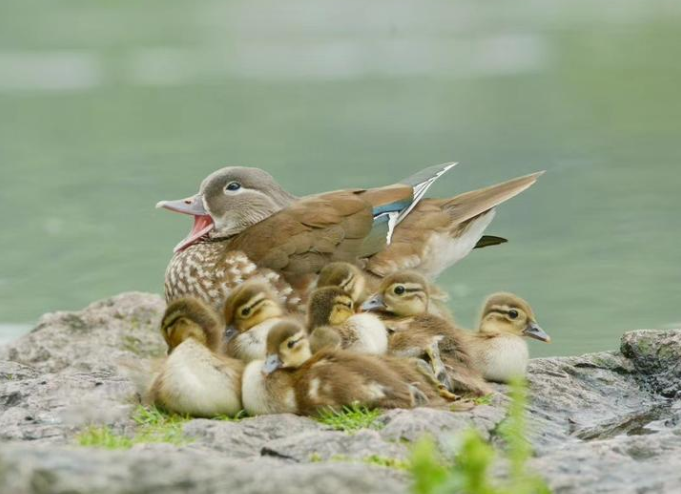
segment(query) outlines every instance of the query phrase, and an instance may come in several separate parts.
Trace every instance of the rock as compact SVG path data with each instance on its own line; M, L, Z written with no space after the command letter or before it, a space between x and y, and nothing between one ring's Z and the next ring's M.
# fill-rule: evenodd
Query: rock
M15 494L59 493L80 494L98 494L120 492L131 494L145 494L150 492L177 493L191 493L298 494L332 493L336 494L373 493L406 493L408 488L404 479L396 480L389 470L365 465L340 463L290 464L270 458L236 459L184 451L129 450L124 452L42 447L23 444L0 447L0 491Z
M236 422L231 422L211 420L193 420L184 427L184 433L197 441L190 447L195 448L216 450L226 455L238 458L260 455L262 450L272 444L272 442L280 439L298 436L305 433L316 433L325 430L324 426L311 419L290 414L281 414L256 417Z
M84 310L76 313L60 312L44 315L31 332L17 341L0 349L0 359L27 365L42 373L59 371L69 368L105 375L119 374L118 363L122 361L134 361L142 357L163 356L167 350L158 330L160 320L166 305L158 295L139 293L127 293L92 304Z
M408 459L409 451L403 444L386 442L376 430L363 430L352 435L338 431L312 432L297 434L274 441L263 448L260 454L301 462L312 462L332 460L341 461L367 461L373 457L404 461Z
M672 398L681 396L681 331L669 331L639 330L627 333L622 337L621 351L624 356L632 360L636 368L637 374L642 381L650 386L656 392L666 397Z
M442 451L449 452L457 433L473 426L494 444L500 443L498 429L506 414L506 387L499 385L491 403L463 412L425 408L385 411L371 428L352 433L332 430L314 419L286 414L234 420L191 419L182 425L187 444L136 444L132 449L111 451L77 447L76 434L90 424L106 425L119 434L132 435L137 428L131 416L138 402L136 375L166 350L157 328L165 303L156 295L130 293L99 302L80 312L47 314L30 334L0 349L0 492L16 493L213 492L248 493L409 492L409 477L404 471L376 465L400 466L409 456L410 444L427 434L435 437ZM534 359L529 368L530 405L527 418L535 456L530 464L545 477L556 493L601 493L676 492L681 482L681 331L642 330L624 334L619 352L602 352L576 357Z

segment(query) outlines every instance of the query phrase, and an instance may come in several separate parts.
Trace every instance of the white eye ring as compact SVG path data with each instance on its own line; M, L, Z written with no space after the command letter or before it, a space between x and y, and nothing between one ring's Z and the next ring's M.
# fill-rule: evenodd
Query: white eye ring
M232 181L226 185L224 190L226 195L227 194L231 194L240 193L242 190L242 186L239 182L235 181Z

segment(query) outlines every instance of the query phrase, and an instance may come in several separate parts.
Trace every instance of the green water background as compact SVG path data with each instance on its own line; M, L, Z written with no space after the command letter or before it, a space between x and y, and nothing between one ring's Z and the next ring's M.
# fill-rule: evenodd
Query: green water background
M472 326L485 295L496 290L516 291L532 303L544 328L555 338L552 345L532 344L533 355L569 354L615 348L623 330L681 326L681 219L681 62L681 5L678 1L624 0L618 2L553 0L520 2L466 0L412 1L174 1L64 1L5 0L0 6L0 317L0 340L16 337L47 311L79 309L94 300L129 290L160 292L171 249L189 228L189 219L153 209L155 201L193 194L204 175L229 163L267 168L288 190L300 195L338 188L387 184L426 166L452 160L462 163L433 188L433 195L446 196L545 168L548 172L534 188L501 207L489 233L509 237L509 245L475 253L440 278L461 323Z

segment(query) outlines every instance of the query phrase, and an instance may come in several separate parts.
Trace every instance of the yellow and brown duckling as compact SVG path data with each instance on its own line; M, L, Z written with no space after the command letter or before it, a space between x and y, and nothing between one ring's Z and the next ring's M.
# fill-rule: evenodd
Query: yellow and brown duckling
M498 382L507 382L514 377L525 377L529 358L529 351L525 338L531 338L547 343L551 341L550 337L537 323L536 317L531 307L525 300L511 293L498 293L489 297L485 303L481 317L478 332L471 335L469 342L472 358L475 366L487 380Z
M199 299L183 298L175 301L168 306L161 322L161 332L168 345L168 355L154 379L145 400L174 412L200 417L212 417L218 415L236 415L241 409L241 381L244 364L238 360L222 356L215 352L219 349L222 332L222 325L216 312Z
M312 355L306 329L290 320L278 324L269 332L267 344L267 358L263 361L253 361L245 369L243 383L243 401L245 410L252 415L288 412L306 415L313 415L328 409L337 409L354 404L370 407L387 408L409 408L420 405L445 403L426 379L407 362L395 358L370 356L339 350L323 350Z
M492 391L473 364L465 333L457 328L449 321L442 317L429 313L430 298L428 281L418 273L406 271L387 277L380 286L378 292L368 299L362 306L363 310L378 311L391 331L389 342L389 352L394 355L422 358L429 361L438 380L451 391L467 391L481 396Z
M320 273L316 283L317 288L328 286L336 286L342 289L352 297L356 307L360 307L367 298L378 290L382 280L362 271L355 265L345 262L334 262L325 267ZM446 319L453 321L453 316L445 304L449 296L433 284L428 283L428 289L429 297L428 312Z
M266 343L269 330L285 316L284 309L271 287L267 283L259 281L248 281L241 285L232 292L226 300L223 312L226 326L225 337L227 344L226 353L231 356L247 362L265 357Z
M373 314L364 313L356 314L354 308L354 301L350 295L337 286L329 286L315 290L311 295L308 304L308 327L310 331L310 339L313 353L323 348L338 348L366 354L381 355L386 353L388 348L388 339L386 327L379 318Z
M377 285L373 278L370 278L357 266L347 262L333 262L325 266L319 273L316 283L315 288L321 288L329 286L337 286L346 292L353 300L356 305L361 304L373 291L374 285Z

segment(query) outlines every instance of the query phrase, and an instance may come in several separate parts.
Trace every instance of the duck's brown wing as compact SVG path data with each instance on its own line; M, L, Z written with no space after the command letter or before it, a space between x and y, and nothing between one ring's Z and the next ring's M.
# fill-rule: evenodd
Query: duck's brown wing
M301 199L285 209L249 228L230 241L229 249L243 251L255 264L292 276L316 273L331 261L342 261L355 262L358 258L381 249L386 245L386 239L380 240L380 226L375 221L375 210L385 203L392 203L411 196L413 190L407 186L391 186L386 188L366 190L361 189L332 192ZM379 239L373 238L379 232Z

